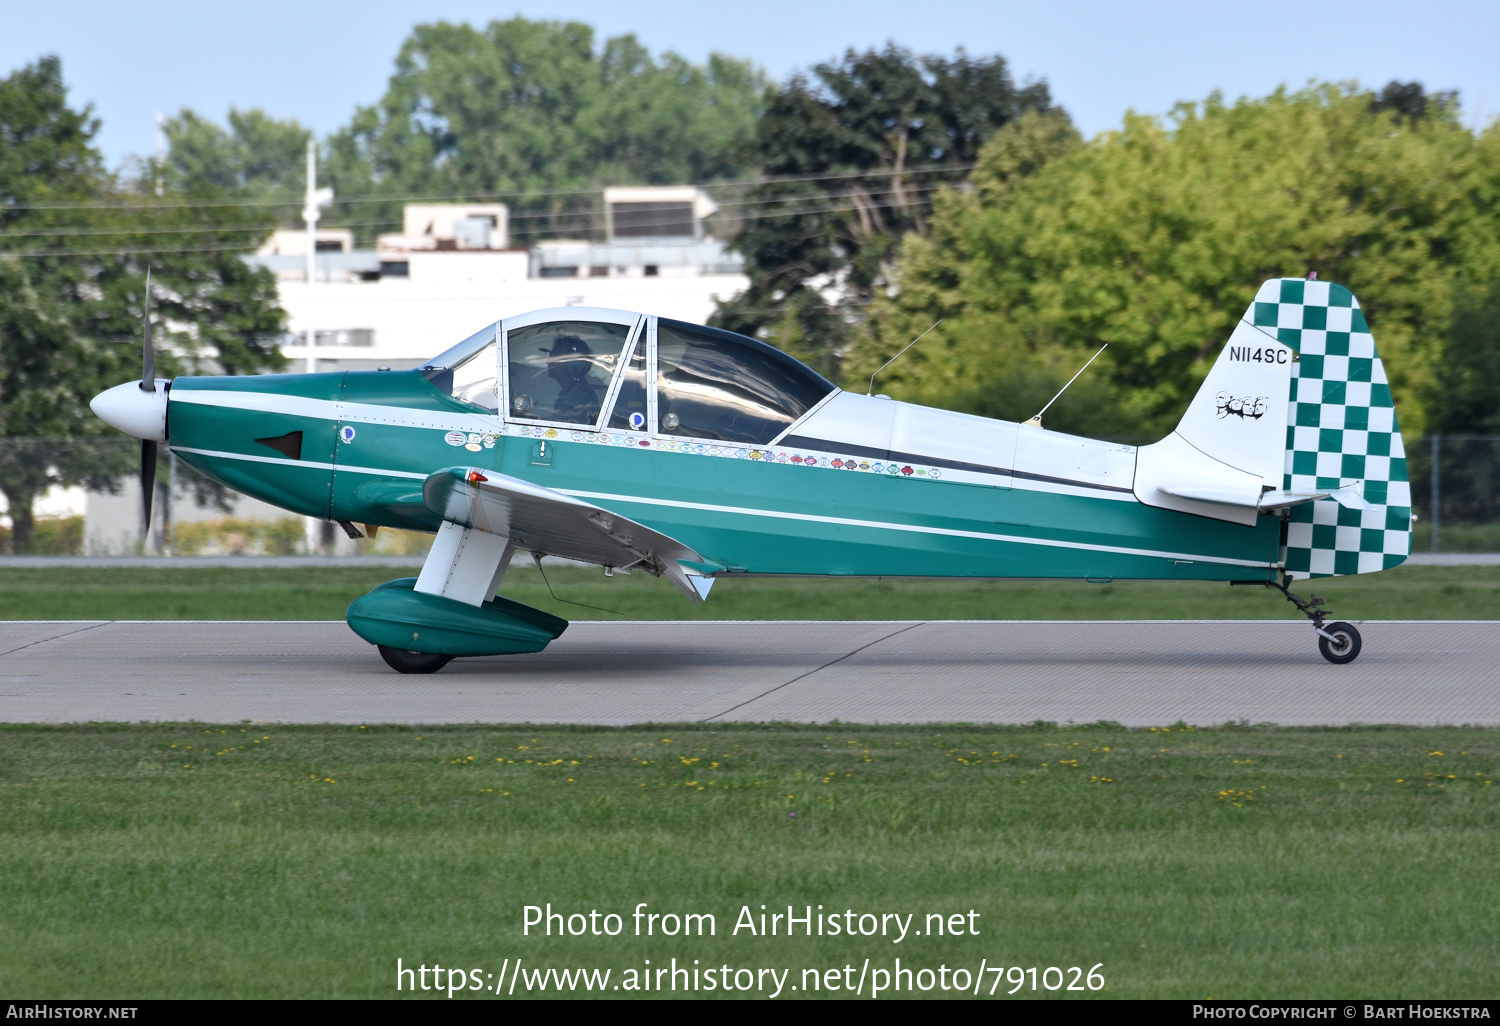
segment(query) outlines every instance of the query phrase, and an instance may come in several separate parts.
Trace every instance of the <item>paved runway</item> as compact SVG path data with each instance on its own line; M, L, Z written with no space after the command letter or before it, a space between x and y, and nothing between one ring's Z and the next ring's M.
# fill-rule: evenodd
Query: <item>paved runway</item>
M1366 622L1363 654L1351 666L1328 665L1317 653L1310 625L1288 621L886 622L580 622L538 655L456 660L436 676L398 676L341 622L0 622L0 722L154 721L264 722L565 722L611 724L694 721L1002 722L1115 720L1127 725L1210 724L1241 720L1291 725L1376 723L1500 725L1500 622Z

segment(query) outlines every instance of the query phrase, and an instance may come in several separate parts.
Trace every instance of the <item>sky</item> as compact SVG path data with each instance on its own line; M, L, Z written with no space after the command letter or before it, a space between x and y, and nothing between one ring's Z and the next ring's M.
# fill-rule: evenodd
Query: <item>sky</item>
M895 42L921 53L1003 54L1018 80L1044 79L1087 136L1119 126L1126 109L1156 114L1219 89L1229 98L1264 95L1280 85L1301 86L1311 79L1360 82L1375 88L1393 79L1460 91L1466 121L1481 126L1500 113L1500 66L1493 45L1500 36L1500 4L1492 0L1323 0L1236 2L1232 0L1031 0L1025 4L1006 0L755 0L732 3L677 0L557 0L489 4L475 0L426 0L420 5L392 0L217 0L140 0L127 4L97 0L0 0L0 75L48 54L59 55L74 104L90 103L103 122L98 141L110 164L155 151L154 115L188 107L221 122L230 107L259 107L277 118L295 119L323 135L344 125L356 107L379 100L402 41L416 21L466 21L477 25L513 16L584 21L605 37L632 32L654 52L671 50L700 61L713 50L751 59L778 80L843 52Z

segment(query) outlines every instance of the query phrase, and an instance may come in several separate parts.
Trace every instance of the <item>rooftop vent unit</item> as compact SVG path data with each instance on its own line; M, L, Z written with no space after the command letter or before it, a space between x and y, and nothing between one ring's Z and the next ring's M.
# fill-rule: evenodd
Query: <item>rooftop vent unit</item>
M704 237L703 220L717 210L717 206L702 190L689 186L677 187L612 187L605 190L605 202L610 240L663 239L698 241Z

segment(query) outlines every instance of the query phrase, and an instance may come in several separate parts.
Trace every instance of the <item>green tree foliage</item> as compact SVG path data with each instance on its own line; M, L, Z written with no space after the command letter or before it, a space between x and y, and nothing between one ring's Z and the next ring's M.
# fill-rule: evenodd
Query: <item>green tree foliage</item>
M1111 349L1048 416L1049 427L1116 435L1160 434L1173 426L1263 279L1312 272L1350 286L1360 297L1378 337L1407 432L1421 433L1428 417L1419 400L1435 377L1457 285L1500 278L1500 240L1496 231L1500 129L1477 136L1458 125L1451 100L1418 102L1398 90L1376 97L1349 87L1324 86L1226 105L1216 94L1201 104L1181 104L1166 121L1128 114L1123 128L1083 145L1066 145L1061 136L1033 133L1029 147L1051 158L1030 178L1009 170L1028 166L1014 135L995 139L983 153L971 193L950 192L939 200L930 237L909 236L902 253L898 296L879 301L849 375L865 374L941 315L943 326L888 372L883 388L908 399L1017 419L1027 417L1103 342Z
M593 29L577 22L531 21L517 17L478 28L441 22L417 26L402 47L385 96L375 105L359 109L350 124L329 141L330 176L339 196L502 196L521 215L513 230L520 235L550 229L585 235L594 228L598 189L611 184L703 182L741 172L734 156L754 130L764 87L763 75L747 62L715 54L698 66L670 52L655 59L631 34L609 39L596 49ZM397 220L400 205L393 203L379 215Z
M265 234L249 214L213 193L155 198L149 183L121 183L106 173L92 141L98 126L89 111L70 108L59 62L49 56L0 80L0 439L48 439L21 444L0 441L0 491L9 501L15 551L26 551L32 534L31 501L52 485L86 482L98 486L132 468L129 448L89 441L120 438L89 412L88 399L105 388L141 375L140 340L145 271L151 266L159 375L196 370L244 373L280 365L275 339L285 319L277 304L275 281L267 271L251 269L239 257Z
M1500 434L1500 284L1482 292L1464 288L1457 295L1445 352L1427 396L1429 432L1448 434Z
M1368 108L1373 113L1392 111L1400 121L1415 122L1433 113L1440 115L1455 115L1458 110L1458 95L1456 91L1429 92L1418 82L1403 83L1392 80L1377 94L1370 97Z
M848 51L840 62L822 64L767 94L766 111L756 127L752 153L766 183L749 191L735 247L747 257L752 286L742 295L720 307L716 324L762 337L836 375L851 324L858 323L871 296L894 281L891 259L903 234L925 229L934 192L945 182L960 182L990 135L1025 112L1053 110L1045 83L1016 86L1003 57L917 56L890 43L884 50Z
M286 201L285 218L296 216L293 207L300 207L306 187L306 145L311 132L295 121L273 119L258 108L246 111L230 108L227 129L186 108L164 125L169 147L165 162L166 184L178 193L216 192L256 200Z

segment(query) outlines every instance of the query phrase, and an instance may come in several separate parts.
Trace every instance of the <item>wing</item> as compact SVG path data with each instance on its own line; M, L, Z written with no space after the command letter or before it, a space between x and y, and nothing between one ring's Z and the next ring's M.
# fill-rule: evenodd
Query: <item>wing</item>
M450 467L427 477L422 489L424 506L447 521L511 539L519 548L624 570L642 569L656 576L666 576L693 601L700 601L708 589L696 586L678 560L701 563L704 558L688 546L636 522L566 494L499 473L463 467Z

